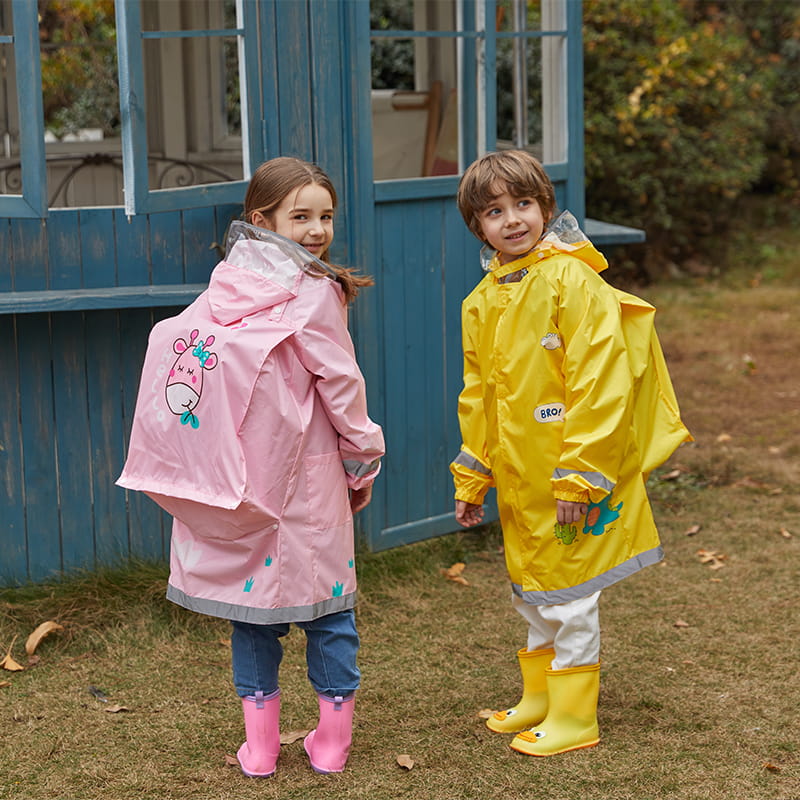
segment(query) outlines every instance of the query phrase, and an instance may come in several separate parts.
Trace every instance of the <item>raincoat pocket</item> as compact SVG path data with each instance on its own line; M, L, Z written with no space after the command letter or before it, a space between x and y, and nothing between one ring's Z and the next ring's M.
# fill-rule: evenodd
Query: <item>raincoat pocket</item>
M320 454L306 456L303 462L307 496L307 511L306 522L309 528L323 530L338 526L348 521L351 515L346 477L340 453L337 451L332 453Z

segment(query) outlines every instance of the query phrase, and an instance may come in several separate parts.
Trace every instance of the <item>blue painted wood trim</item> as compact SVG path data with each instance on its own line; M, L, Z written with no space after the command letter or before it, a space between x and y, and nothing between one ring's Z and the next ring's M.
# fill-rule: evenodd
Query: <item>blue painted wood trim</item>
M43 111L41 84L41 65L39 51L38 6L29 0L13 0L12 6L16 71L16 86L20 133L20 152L22 187L22 196L0 195L0 215L8 217L43 218L47 216L46 175Z
M280 128L279 124L278 83L278 53L277 28L274 0L266 0L258 3L258 30L260 60L257 68L260 75L260 103L257 116L261 116L261 143L262 151L259 163L279 154Z
M566 206L582 224L585 216L584 157L583 73L582 16L582 0L566 0L567 24L567 72L568 122L568 145L567 164L568 168Z
M496 150L497 134L497 94L496 71L496 4L495 0L486 0L485 7L484 31L485 35L484 46L485 115L483 122L485 127L485 151L492 151ZM478 157L485 153L479 152Z
M585 218L583 225L583 230L592 242L596 245L615 245L639 243L646 241L646 234L644 230L601 221L589 218Z
M371 52L369 32L369 4L360 0L343 0L342 37L341 48L344 108L341 113L345 152L344 185L348 206L342 209L344 225L343 237L347 240L347 264L375 277L379 281L381 253L380 233L377 227L373 190L373 159L370 74ZM356 347L359 364L365 376L369 411L372 418L381 425L386 425L383 403L383 384L380 376L383 367L385 344L380 337L382 289L377 285L363 289L350 311L350 325ZM383 476L374 485L373 502L355 518L359 540L371 547L372 538L382 525L387 492L391 490Z
M407 179L397 179L377 181L374 185L374 198L376 202L393 202L440 197L450 197L455 198L459 181L459 176L444 176Z
M262 70L258 57L259 4L252 2L239 2L236 11L242 16L238 21L244 37L239 39L239 76L242 125L242 150L244 158L243 173L245 181L249 181L253 171L264 159L265 148L261 132L261 124L262 112L259 94L259 80ZM239 200L245 196L242 190Z
M72 311L179 306L189 304L203 291L207 288L207 284L179 284L177 285L156 285L113 287L90 289L53 290L0 293L0 315L56 311Z
M115 5L117 39L119 86L122 128L121 133L125 203L126 214L132 215L144 209L148 189L146 124L145 115L145 92L141 35L141 12L139 0L116 0Z

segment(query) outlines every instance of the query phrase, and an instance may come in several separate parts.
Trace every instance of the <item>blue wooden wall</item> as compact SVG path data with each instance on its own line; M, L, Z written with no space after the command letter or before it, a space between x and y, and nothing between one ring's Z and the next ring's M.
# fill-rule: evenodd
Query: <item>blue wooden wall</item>
M62 571L114 562L129 555L162 559L168 552L169 522L148 498L121 490L113 484L122 468L148 332L156 320L177 311L168 304L185 305L202 289L219 254L213 245L222 241L227 224L241 209L222 207L130 218L117 208L53 211L47 220L0 220L0 338L5 368L0 387L0 583L46 578Z
M47 220L0 219L0 332L4 370L0 386L0 583L43 579L69 570L116 562L131 556L162 559L168 556L170 520L146 497L114 486L123 463L147 336L153 323L187 305L205 286L227 226L241 208L229 205L127 217L119 207L51 211ZM455 407L461 384L460 301L481 278L477 243L456 212L456 177L373 183L370 107L370 42L368 4L363 0L260 0L262 156L293 155L317 162L332 176L340 197L333 258L374 275L377 284L359 296L351 318L359 361L366 378L371 416L384 427L388 450L371 505L359 515L358 528L363 544L377 550L455 530L449 464L460 445ZM580 164L552 172L560 206L582 196Z

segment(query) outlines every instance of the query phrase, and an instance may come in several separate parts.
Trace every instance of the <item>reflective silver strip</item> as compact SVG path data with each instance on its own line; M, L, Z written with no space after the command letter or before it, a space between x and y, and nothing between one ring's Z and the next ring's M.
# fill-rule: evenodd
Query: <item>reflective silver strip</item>
M464 466L471 470L487 476L492 476L492 471L485 466L476 458L461 450L453 461L452 463Z
M377 470L380 464L380 459L377 459L372 462L367 464L356 460L343 460L343 466L348 474L357 477L362 477L371 473Z
M305 606L278 608L269 608L251 607L203 598L192 597L168 583L166 597L172 602L189 610L214 617L256 624L273 624L293 622L307 622L329 614L354 608L356 603L356 591L342 597L335 597Z
M512 591L526 603L533 605L554 605L573 601L589 595L601 590L625 578L646 567L660 562L664 556L663 548L659 546L650 550L637 555L602 574L578 585L558 590L544 591L523 591L521 586L512 583Z
M598 472L581 472L576 470L560 469L558 468L554 470L553 479L565 478L571 475L579 475L585 479L594 486L604 489L609 493L613 491L616 484L610 481Z

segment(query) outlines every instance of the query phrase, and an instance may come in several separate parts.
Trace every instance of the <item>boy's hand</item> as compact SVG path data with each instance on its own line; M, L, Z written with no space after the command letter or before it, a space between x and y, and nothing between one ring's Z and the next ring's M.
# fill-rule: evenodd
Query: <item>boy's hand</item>
M456 500L455 507L455 513L456 521L464 527L469 527L482 523L484 516L484 510L482 505L465 502L466 501Z
M584 503L574 502L569 501L557 500L557 522L561 525L570 524L576 522L586 515L588 509L588 505Z

